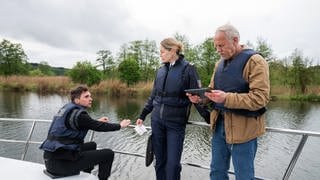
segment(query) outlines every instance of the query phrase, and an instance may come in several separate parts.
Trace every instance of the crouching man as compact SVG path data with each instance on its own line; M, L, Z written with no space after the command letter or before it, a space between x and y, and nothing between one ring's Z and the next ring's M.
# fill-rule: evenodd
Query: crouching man
M110 149L104 149L96 150L97 146L95 142L89 142L83 143L88 130L100 131L102 132L119 130L126 127L130 124L130 120L122 120L120 124L108 123L108 117L103 117L97 120L91 118L86 110L86 109L91 107L92 103L92 97L87 87L83 86L80 86L71 91L71 102L63 106L54 117L48 133L47 139L41 144L40 149L44 150L44 160L47 173L52 175L61 177L79 174L82 171L90 173L95 165L99 165L99 169L98 176L100 180L106 180L110 175L112 165L114 157L114 152Z

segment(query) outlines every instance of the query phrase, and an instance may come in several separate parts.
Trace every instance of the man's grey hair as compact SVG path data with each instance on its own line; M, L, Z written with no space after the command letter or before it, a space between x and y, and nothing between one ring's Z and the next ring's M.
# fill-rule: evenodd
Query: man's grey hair
M230 40L231 40L235 37L237 37L240 41L240 36L239 32L235 27L230 24L226 24L224 25L223 25L217 28L216 33L219 32L223 32L225 33L227 38Z

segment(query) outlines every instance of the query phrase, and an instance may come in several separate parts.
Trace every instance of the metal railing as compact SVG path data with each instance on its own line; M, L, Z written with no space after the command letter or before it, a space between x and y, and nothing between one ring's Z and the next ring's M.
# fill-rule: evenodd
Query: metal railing
M300 155L307 140L309 136L320 137L320 132L308 131L294 130L290 129L278 128L266 127L266 131L268 132L283 133L288 134L301 135L302 137L294 153L282 179L284 180L288 180ZM37 122L43 122L48 123L52 122L51 120L31 119L25 119L5 118L0 118L0 121L7 121L28 122L32 122L32 125L29 132L26 140L22 140L2 139L0 137L0 142L21 143L25 143L25 145L23 153L21 157L21 160L25 160L25 157L30 143L31 144L40 144L43 142L35 141L31 141L31 138L34 131L35 126ZM116 153L141 157L145 158L145 156L137 153L126 152L124 151L112 150ZM184 162L181 163L181 164L210 170L210 167L192 163ZM205 126L209 127L209 124L208 124L201 122L192 122L192 121L187 124L190 125ZM92 141L94 137L94 131L90 132L89 140ZM264 180L268 178L256 177L254 178L258 180ZM234 175L233 171L229 170L229 174L233 174ZM129 127L133 128L136 126L132 125L129 125ZM151 128L149 127L145 127L150 130Z

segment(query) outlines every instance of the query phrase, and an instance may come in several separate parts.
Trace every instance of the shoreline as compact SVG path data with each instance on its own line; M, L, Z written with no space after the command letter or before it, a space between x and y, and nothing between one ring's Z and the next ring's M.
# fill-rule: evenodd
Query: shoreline
M28 92L35 92L41 94L67 94L69 90L78 84L72 82L69 77L65 76L45 76L41 77L19 76L10 76L8 77L0 77L0 91ZM113 96L118 97L122 96L135 97L146 97L150 95L153 85L153 81L145 82L140 82L132 86L128 86L124 83L117 79L108 79L100 82L99 84L89 87L92 93L101 94L106 94L109 96ZM316 102L320 102L320 86L309 86L306 94L297 93L295 89L291 89L287 87L283 86L271 86L271 94L270 92L271 101L284 100L303 101Z

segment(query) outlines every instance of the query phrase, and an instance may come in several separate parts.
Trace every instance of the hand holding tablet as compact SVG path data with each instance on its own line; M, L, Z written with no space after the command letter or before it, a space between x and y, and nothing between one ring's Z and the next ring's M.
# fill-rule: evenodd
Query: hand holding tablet
M187 93L189 93L193 95L197 95L201 97L204 96L205 91L206 92L212 92L210 91L214 89L210 87L206 87L206 88L191 89L189 89L183 90Z

